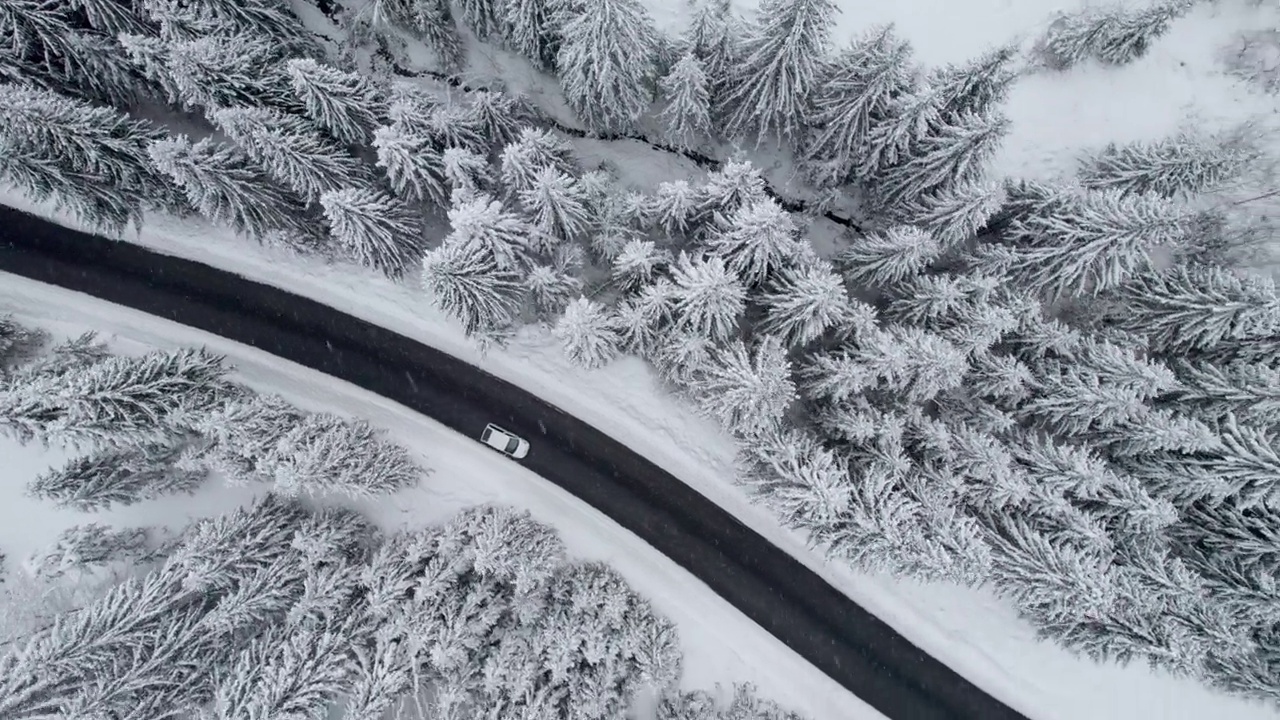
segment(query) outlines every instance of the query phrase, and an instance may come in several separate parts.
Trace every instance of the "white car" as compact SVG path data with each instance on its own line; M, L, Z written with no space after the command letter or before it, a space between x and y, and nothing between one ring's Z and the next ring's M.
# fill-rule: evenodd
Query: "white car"
M521 459L527 456L530 446L528 442L493 424L488 424L482 433L480 438L483 443L515 459Z

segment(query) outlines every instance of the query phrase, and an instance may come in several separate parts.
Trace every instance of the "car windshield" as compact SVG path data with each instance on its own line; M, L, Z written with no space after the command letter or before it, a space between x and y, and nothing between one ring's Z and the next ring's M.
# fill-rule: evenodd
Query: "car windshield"
M514 453L519 445L519 441L515 438L510 438L507 443L505 450L505 452L510 453Z

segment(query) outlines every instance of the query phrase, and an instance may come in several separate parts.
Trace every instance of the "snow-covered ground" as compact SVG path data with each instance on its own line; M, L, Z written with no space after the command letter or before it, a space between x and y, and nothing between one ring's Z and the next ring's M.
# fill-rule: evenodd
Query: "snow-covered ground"
M685 652L685 687L709 689L739 681L755 682L761 695L816 720L876 720L884 717L845 690L716 595L693 576L594 509L521 466L411 410L349 384L220 337L141 313L5 274L0 274L0 313L11 312L24 321L64 337L95 329L119 352L201 345L229 358L239 379L260 391L277 393L302 408L365 418L412 451L432 471L419 488L364 503L360 508L386 528L417 527L443 521L464 507L491 502L526 508L539 520L556 528L574 557L610 563L661 612L677 623ZM148 525L180 526L189 518L216 515L248 502L261 488L230 487L211 482L194 497L176 496L88 516L25 497L21 490L30 479L67 458L65 451L22 445L0 437L4 469L0 479L0 549L15 563L52 542L62 530L91 519L121 527Z

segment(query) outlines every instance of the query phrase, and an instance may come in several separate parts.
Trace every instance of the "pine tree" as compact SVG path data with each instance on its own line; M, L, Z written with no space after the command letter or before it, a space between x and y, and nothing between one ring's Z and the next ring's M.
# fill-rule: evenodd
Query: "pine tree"
M745 204L733 211L707 240L707 244L712 253L724 260L726 266L738 276L749 287L757 286L765 282L799 252L800 245L796 238L798 232L792 216L774 200L766 198Z
M437 151L424 136L415 134L402 126L394 125L378 127L373 133L373 145L377 154L377 165L383 169L393 191L401 198L411 203L431 203L444 206L450 202L443 154Z
M231 226L237 232L262 243L281 234L300 239L314 237L315 231L301 200L266 177L252 161L235 148L206 138L194 143L185 135L151 141L147 151L154 167L169 178L182 190L191 206L210 221Z
M502 0L460 0L458 4L461 12L460 21L474 33L479 40L486 40L492 35L498 34L502 28L501 20Z
M826 537L836 531L851 509L852 483L846 459L826 449L811 435L795 431L774 429L761 435L745 454L749 464L740 479L773 510L787 526L806 531L816 538Z
M490 330L504 328L513 324L519 313L523 294L523 287L517 274L502 264L491 254L476 251L475 245L463 242L447 242L426 255L423 262L423 281L438 307L461 322L464 330L469 336Z
M311 494L339 493L360 498L395 492L415 486L424 472L403 447L384 439L378 431L364 421L351 421L326 412L308 415L281 435L276 443L256 463L255 474L272 482L277 490L286 494L306 493Z
M538 230L537 237L571 240L585 237L590 223L585 194L574 178L552 166L546 166L536 173L530 181L528 189L519 192L520 202Z
M695 259L682 252L671 269L672 279L675 285L674 295L681 326L714 341L727 340L735 334L745 307L746 291L720 258Z
M286 68L293 90L306 109L307 115L340 143L352 145L363 145L369 142L372 132L386 112L386 103L371 82L363 75L343 71L308 58L296 58L286 62Z
M653 241L636 239L627 243L613 261L612 270L612 277L614 281L623 292L635 292L652 283L658 273L672 262L671 253L657 247Z
M172 494L193 493L207 478L207 469L186 461L184 445L147 443L136 447L98 449L85 456L74 458L65 465L42 474L28 485L27 492L31 497L50 501L59 506L83 512L96 512L116 506L126 506Z
M478 129L480 136L493 146L502 147L516 140L522 129L533 122L536 112L523 96L493 90L481 90L469 94L470 104L466 106L467 125Z
M1042 44L1046 60L1053 69L1065 70L1089 58L1095 58L1107 64L1122 65L1138 59L1145 55L1152 41L1165 34L1172 22L1186 14L1194 4L1186 0L1162 0L1150 7L1134 11L1118 5L1092 9L1073 15L1063 15L1050 28Z
M560 29L555 13L556 6L553 0L504 0L502 14L503 34L509 49L527 58L542 70L556 70L556 61L560 40Z
M685 692L670 690L660 698L657 710L657 720L801 720L800 716L785 710L771 701L761 699L755 695L756 689L752 684L735 684L730 704L718 706L715 699L704 691Z
M1169 198L1184 198L1215 189L1239 173L1246 159L1241 149L1223 145L1217 140L1184 133L1173 137L1152 142L1136 142L1124 145L1110 144L1103 149L1082 159L1079 175L1080 182L1087 188L1097 190L1112 189L1127 193L1150 193Z
M219 471L232 484L245 484L258 478L256 469L260 459L269 453L283 435L302 422L306 413L277 395L249 395L235 400L199 418L195 429L211 443L201 458L211 469Z
M251 33L225 34L209 34L201 33L189 39L170 42L166 48L163 61L167 76L182 106L189 111L202 110L209 112L222 107L266 107L290 113L303 109L292 91L289 77L282 62L288 57L281 46L265 36ZM134 61L144 63L150 59L139 51L145 46L135 44Z
M529 189L535 176L544 167L551 166L571 176L577 175L571 148L567 142L542 129L527 128L522 130L518 139L504 147L501 154L501 169L502 181L508 192L514 194Z
M942 249L937 240L924 230L910 226L892 226L883 232L857 239L837 256L836 263L847 280L854 285L884 288L890 287L921 272L940 255Z
M403 276L410 266L420 261L425 249L425 239L416 218L409 208L388 195L367 187L360 187L325 192L318 198L330 227L331 236L347 254L361 264L379 269L393 278Z
M996 183L978 181L969 181L951 184L928 194L916 197L896 208L896 216L905 223L919 227L936 239L944 250L953 248L974 237L1002 207L1005 198L1003 185Z
M711 130L710 101L710 82L700 60L690 50L674 65L669 73L659 81L659 86L665 105L660 116L664 124L664 135L676 148L689 149L695 147L698 141L708 136Z
M131 73L130 64L111 39L120 31L110 27L112 21L102 13L92 13L81 19L73 6L36 0L13 0L0 9L0 43L10 48L0 59L0 74L17 84L66 94L77 100L106 103L119 108L129 108L138 98L137 76ZM127 8L114 16L133 16Z
M945 118L951 122L968 115L985 115L991 113L1008 95L1017 75L1010 65L1017 56L1017 46L1005 45L984 53L971 61L960 65L950 64L936 71L933 80L941 97Z
M1185 236L1189 220L1188 212L1163 199L1149 196L1125 196L1114 191L1079 193L1025 182L1010 191L1014 209L1012 218L1002 231L1002 238L1015 247L1006 270L1013 279L1033 291L1055 298L1084 294L1096 294L1113 287L1150 265L1155 248L1177 246Z
M591 128L602 131L629 132L650 105L658 72L656 64L659 36L647 11L638 0L595 0L566 11L561 31L563 39L556 58L556 67L567 102Z
M498 268L512 272L525 263L532 248L533 229L517 215L506 210L501 203L486 195L477 195L473 197L455 197L455 204L447 214L453 230L446 242L453 242L461 248L465 246L476 248L480 252L491 257Z
M366 172L360 162L314 130L304 119L261 108L221 108L210 113L211 119L224 132L274 179L292 189L308 202L317 202L324 192L359 185Z
M464 191L470 193L487 192L493 183L491 166L486 158L469 150L457 148L447 148L442 155L443 173L454 191Z
M849 298L842 279L827 262L816 262L782 270L759 300L766 310L759 328L760 332L779 337L790 347L803 347L850 320L857 312L854 301ZM872 308L864 306L861 310L864 314L874 315Z
M580 296L583 290L582 280L574 274L571 269L556 265L535 264L530 269L524 284L536 309L544 319L553 319L560 315L574 298Z
M1221 422L1233 415L1255 427L1268 428L1280 425L1280 368L1260 363L1235 362L1221 365L1201 361L1178 358L1170 361L1170 367L1176 372L1179 383L1169 402L1179 409L1211 422Z
M173 209L182 206L175 187L152 168L147 156L147 145L163 135L148 122L132 119L120 112L63 97L53 93L16 85L0 85L0 145L5 148L3 168L7 176L38 198L49 197L52 191L69 191L74 195L64 202L105 227L120 228L129 221L137 222L144 208Z
M174 33L192 35L215 33L243 33L268 39L288 55L314 55L319 50L309 31L284 0L207 0L195 6L176 0L146 0L144 5L152 21L160 25L162 37L172 37Z
M599 367L606 364L618 354L621 342L619 335L606 308L602 305L585 297L580 297L567 305L551 332L563 344L566 355L576 364L589 368Z
M729 430L741 436L750 437L777 427L796 394L785 349L776 338L766 338L750 350L739 340L713 353L710 361L695 377L690 388L703 410Z
M728 132L735 136L757 135L757 145L770 133L788 140L794 138L802 127L805 103L816 82L821 58L825 52L830 30L837 7L829 0L763 0L757 16L757 23L750 28L743 42L740 60L734 69L726 97L729 108L726 124Z
M709 220L716 212L727 217L743 206L765 200L767 196L766 190L767 184L760 172L749 160L731 160L726 162L717 170L709 174L706 183L700 188L701 200L699 209L703 220Z
M988 112L984 115L969 114L958 116L953 123L922 139L910 158L901 163L883 169L877 178L872 191L878 201L892 207L904 203L916 202L932 193L981 179L985 173L987 163L997 149L1009 127L1008 119Z
M113 564L147 559L150 552L148 547L149 535L147 528L128 528L116 530L99 523L90 523L71 527L61 533L53 545L33 558L32 566L35 574L45 580L54 580L71 573L86 573Z
M1249 340L1270 340L1280 333L1280 295L1271 279L1255 275L1240 276L1227 269L1208 266L1175 266L1166 270L1142 273L1108 291L1104 296L1100 321L1108 327L1129 331L1147 338L1153 350L1176 355L1199 349L1210 349L1225 342Z
M666 232L668 236L678 241L689 228L698 211L699 199L697 190L685 180L660 182L650 203L650 214L654 222Z
M406 24L414 30L425 44L435 52L443 69L448 72L453 72L461 69L464 60L461 40L453 16L452 8L448 0L407 0Z
M824 67L810 97L806 115L810 130L803 143L802 153L811 175L825 184L840 185L852 172L872 127L887 117L894 100L914 89L917 72L911 60L911 46L895 36L891 27L879 27L872 30L840 53Z

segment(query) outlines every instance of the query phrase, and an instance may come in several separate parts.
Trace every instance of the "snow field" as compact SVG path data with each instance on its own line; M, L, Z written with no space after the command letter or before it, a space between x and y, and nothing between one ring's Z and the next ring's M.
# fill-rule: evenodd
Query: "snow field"
M687 572L600 513L529 470L405 407L323 374L211 334L5 273L0 276L0 313L13 313L20 321L66 337L95 329L117 352L132 354L154 349L200 346L227 356L237 378L259 391L277 393L303 409L362 417L407 448L431 471L417 489L361 502L345 501L390 530L438 524L465 507L491 502L529 510L535 518L556 528L574 558L603 561L617 569L638 592L678 625L685 654L685 687L708 689L744 681L755 682L761 695L814 720L872 720L883 717L734 609ZM20 445L0 437L0 455L9 470L0 491L0 548L15 564L53 541L61 531L91 519L118 527L146 525L181 526L186 520L224 513L265 492L265 486L229 487L212 481L192 497L179 495L90 515L57 508L21 494L27 480L68 457L62 450Z

